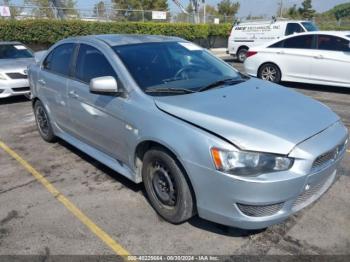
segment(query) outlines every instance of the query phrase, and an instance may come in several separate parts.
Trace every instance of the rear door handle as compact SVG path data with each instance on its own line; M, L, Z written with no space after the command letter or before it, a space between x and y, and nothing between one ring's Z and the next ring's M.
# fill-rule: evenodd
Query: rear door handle
M74 91L70 91L69 94L69 96L75 99L79 98L79 95Z
M324 56L320 55L317 55L313 57L316 59L324 59Z
M42 85L46 85L46 83L43 79L39 79L38 82L38 83Z
M285 52L283 51L278 51L277 54L285 54Z

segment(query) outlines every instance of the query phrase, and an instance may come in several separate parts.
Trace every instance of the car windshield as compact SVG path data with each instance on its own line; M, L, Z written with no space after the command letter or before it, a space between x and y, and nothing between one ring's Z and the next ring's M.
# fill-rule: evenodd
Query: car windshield
M319 31L319 29L316 25L311 22L302 22L302 24L305 28L307 31L311 32L315 31Z
M21 44L8 44L4 45L0 45L0 59L9 59L28 58L32 58L33 56L32 52L23 45Z
M187 92L189 93L207 90L215 86L224 85L228 80L240 82L246 79L232 67L214 56L204 49L192 43L186 42L158 42L156 43L147 43L118 46L113 47L113 49L121 59L132 76L142 90L146 92L150 91L155 94L158 89L159 92L179 94Z

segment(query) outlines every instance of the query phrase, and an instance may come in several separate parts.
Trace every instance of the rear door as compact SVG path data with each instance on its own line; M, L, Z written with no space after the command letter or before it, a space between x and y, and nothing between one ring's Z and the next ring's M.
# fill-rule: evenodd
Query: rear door
M75 44L71 43L65 43L67 44L62 44L53 49L45 59L42 65L42 70L39 71L37 85L41 90L40 92L44 95L39 99L43 99L44 104L47 105L52 122L57 124L62 129L67 131L71 129L71 120L69 116L69 112L67 102L67 83L70 73L71 64L74 52Z
M283 80L290 81L301 81L310 77L313 55L315 43L313 35L299 35L286 39L278 44L280 45L275 47L276 56L282 71L282 76Z
M123 109L126 98L112 95L106 95L91 93L89 89L90 80L96 77L111 76L117 79L120 88L121 85L116 73L111 64L102 52L97 48L93 46L85 44L80 44L75 67L74 78L70 80L68 84L69 88L68 93L71 116L74 121L74 130L75 136L86 143L111 156L125 163L128 161L126 148L127 144L124 138L126 130L123 118Z
M317 37L317 49L314 55L313 60L311 76L312 80L325 82L330 85L334 84L348 86L350 87L350 55L349 40L336 36L319 34Z

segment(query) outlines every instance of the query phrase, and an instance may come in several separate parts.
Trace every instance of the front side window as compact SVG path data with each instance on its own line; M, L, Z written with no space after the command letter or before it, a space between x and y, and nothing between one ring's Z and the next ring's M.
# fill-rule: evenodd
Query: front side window
M45 59L43 63L43 67L47 70L52 72L66 76L68 76L70 71L70 67L71 61L73 54L75 45L70 43L66 43L68 44L64 44L60 45L50 52L50 53Z
M288 23L287 26L285 35L287 35L285 36L291 35L295 33L298 33L305 32L301 25L297 23Z
M302 36L298 36L292 37L288 39L284 40L283 48L287 48L306 49L310 49L314 47L313 46L314 40L313 42L314 36L312 35L304 35Z
M350 46L349 48L350 41L347 40L339 37L328 35L318 35L318 49L322 50L333 51L338 51L349 52L350 50Z
M114 70L104 55L97 49L91 46L84 44L80 44L79 52L76 63L75 77L80 80L86 83L90 83L90 80L97 77L110 76L117 78L116 74Z
M211 83L225 79L241 79L241 75L229 65L213 56L213 55L201 48L191 43L179 42L158 42L154 43L147 43L118 46L112 48L117 54L141 89L144 91L151 89L178 88L186 89L195 92L211 84Z
M27 58L31 58L33 57L33 53L23 45L21 44L3 44L5 45L0 45L0 59L14 59Z

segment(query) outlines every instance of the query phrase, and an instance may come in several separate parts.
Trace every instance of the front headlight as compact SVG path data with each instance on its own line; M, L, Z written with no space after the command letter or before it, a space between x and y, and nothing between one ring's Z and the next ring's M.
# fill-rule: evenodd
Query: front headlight
M4 75L6 74L0 73L0 80L7 80L7 77Z
M211 151L214 163L217 169L224 172L233 174L238 175L255 175L263 173L275 172L282 171L290 169L293 164L293 159L286 157L272 154L252 152L236 151L229 151L223 150L216 148L212 148Z

